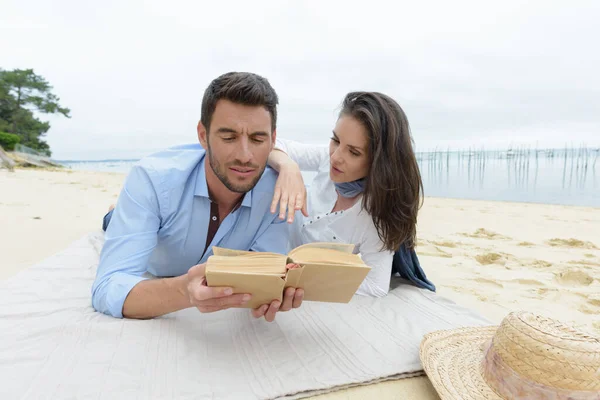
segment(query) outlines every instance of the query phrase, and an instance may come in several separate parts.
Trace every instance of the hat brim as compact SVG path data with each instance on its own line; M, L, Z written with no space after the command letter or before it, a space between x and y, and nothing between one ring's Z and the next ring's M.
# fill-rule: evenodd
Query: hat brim
M461 328L452 330L438 331L427 334L422 341L420 348L420 358L424 369L433 386L442 400L504 400L492 390L483 378L481 370L481 363L484 357L484 344L492 338L498 326L487 327Z

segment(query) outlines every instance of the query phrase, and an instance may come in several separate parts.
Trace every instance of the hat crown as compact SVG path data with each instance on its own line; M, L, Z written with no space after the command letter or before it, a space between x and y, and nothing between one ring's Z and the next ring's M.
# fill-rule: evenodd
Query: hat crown
M528 380L542 385L559 389L582 391L600 391L600 339L591 335L552 319L526 312L520 312L509 314L501 323L492 340L492 348L505 365L509 367L518 375Z

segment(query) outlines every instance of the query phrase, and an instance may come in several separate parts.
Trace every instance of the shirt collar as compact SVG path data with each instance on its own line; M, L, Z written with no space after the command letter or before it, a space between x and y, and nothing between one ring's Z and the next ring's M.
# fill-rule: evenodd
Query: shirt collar
M194 195L203 197L207 198L212 201L209 194L208 189L206 178L205 163L205 158L203 158L200 163L200 167L198 171L196 182ZM253 189L243 195L241 206L247 207L251 207L252 201L252 193L254 189Z

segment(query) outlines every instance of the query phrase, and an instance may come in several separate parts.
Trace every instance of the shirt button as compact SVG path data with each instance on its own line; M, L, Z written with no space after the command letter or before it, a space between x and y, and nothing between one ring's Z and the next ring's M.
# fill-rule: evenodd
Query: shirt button
M213 221L216 221L217 219L216 215L215 217L214 215L212 218Z

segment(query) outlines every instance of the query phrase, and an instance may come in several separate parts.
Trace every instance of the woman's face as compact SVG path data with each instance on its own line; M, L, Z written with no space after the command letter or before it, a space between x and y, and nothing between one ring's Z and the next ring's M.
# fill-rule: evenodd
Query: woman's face
M367 131L359 121L350 116L342 115L337 122L330 143L329 151L330 157L330 176L331 180L337 183L349 182L363 178L367 176L369 169L369 163Z

